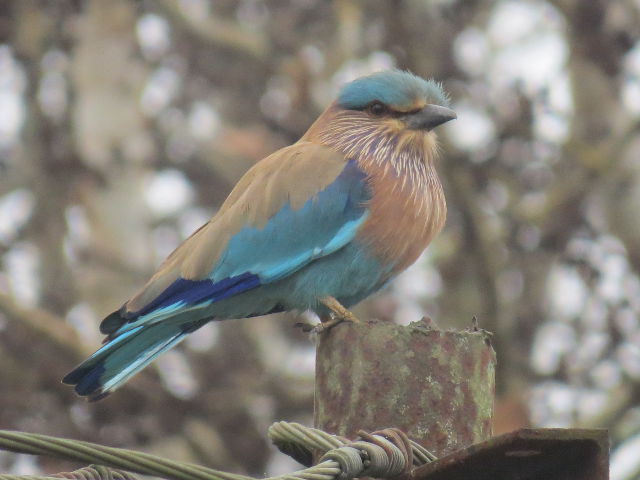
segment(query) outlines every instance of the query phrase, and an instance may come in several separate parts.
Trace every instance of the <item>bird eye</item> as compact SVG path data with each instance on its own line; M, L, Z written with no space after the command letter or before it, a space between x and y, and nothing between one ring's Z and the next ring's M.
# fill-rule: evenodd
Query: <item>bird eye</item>
M369 105L367 109L370 114L374 116L380 116L386 113L387 111L387 107L382 103L378 101L374 101Z

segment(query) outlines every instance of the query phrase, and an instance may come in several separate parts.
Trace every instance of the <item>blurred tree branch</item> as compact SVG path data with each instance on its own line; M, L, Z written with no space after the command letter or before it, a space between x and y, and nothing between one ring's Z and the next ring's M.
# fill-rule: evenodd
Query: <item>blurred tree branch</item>
M248 55L257 60L263 61L269 56L269 40L259 32L249 30L227 19L223 20L218 19L211 13L205 17L191 15L186 12L177 0L159 0L159 4L163 13L168 17L174 27L187 31L193 38L202 43L229 48Z
M17 321L27 326L33 331L43 336L48 340L53 342L62 349L75 354L79 360L93 351L90 347L80 342L76 332L64 319L53 314L47 311L36 307L28 308L21 305L11 296L6 294L0 293L0 313L5 314L9 321Z

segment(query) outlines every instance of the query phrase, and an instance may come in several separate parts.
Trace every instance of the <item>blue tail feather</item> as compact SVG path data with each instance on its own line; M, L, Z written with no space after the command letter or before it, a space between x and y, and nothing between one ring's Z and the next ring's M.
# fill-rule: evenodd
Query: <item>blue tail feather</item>
M87 396L91 400L98 400L115 390L132 376L145 367L161 354L179 343L190 333L204 325L209 320L200 320L181 323L173 322L139 326L112 339L85 361L64 377L63 383L75 386L75 391L82 396Z

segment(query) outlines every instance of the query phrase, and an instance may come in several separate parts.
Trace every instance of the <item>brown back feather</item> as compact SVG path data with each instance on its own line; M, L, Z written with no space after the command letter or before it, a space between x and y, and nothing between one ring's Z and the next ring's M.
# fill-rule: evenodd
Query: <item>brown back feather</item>
M305 141L300 141L275 153L255 164L238 182L220 209L213 218L194 233L172 252L149 281L126 305L127 312L137 311L153 300L179 277L192 280L205 279L217 263L232 237L245 226L261 228L287 203L295 210L299 209L311 198L332 183L344 168L346 163L343 155L328 147Z

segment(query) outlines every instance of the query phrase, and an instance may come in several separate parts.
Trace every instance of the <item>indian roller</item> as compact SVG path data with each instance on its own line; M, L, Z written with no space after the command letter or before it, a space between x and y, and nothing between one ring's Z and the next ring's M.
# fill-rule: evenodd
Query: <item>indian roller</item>
M63 379L63 383L75 386L76 393L95 401L111 393L164 352L173 347L208 322L223 319L254 317L284 311L315 311L323 321L356 320L348 308L377 291L415 261L443 226L446 214L446 202L435 167L438 151L434 128L457 117L440 84L398 69L362 77L344 85L336 98L296 143L277 151L254 165L239 181L217 213L173 251L141 290L100 324L100 332L106 335L104 345Z

